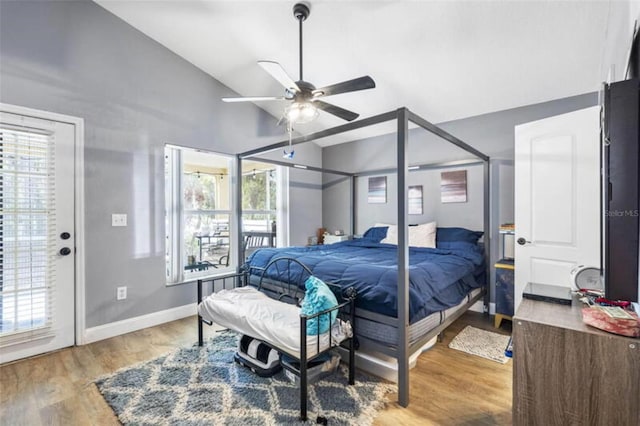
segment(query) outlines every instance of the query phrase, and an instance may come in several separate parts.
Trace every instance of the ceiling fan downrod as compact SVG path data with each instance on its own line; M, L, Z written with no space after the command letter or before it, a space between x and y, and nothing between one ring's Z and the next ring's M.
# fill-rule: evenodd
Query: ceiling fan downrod
M295 18L299 21L299 75L300 73L299 81L303 81L303 23L308 17L310 13L310 9L306 4L302 3L296 3L293 8L293 14Z

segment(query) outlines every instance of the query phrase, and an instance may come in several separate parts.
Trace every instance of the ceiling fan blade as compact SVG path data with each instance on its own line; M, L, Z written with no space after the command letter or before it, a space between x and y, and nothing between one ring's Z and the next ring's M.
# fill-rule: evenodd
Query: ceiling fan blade
M237 102L252 102L269 101L280 100L284 100L287 98L281 97L225 97L221 99L223 100L221 101L230 103Z
M347 121L352 121L359 117L359 114L331 104L318 100L313 101L313 103L316 107L324 111L334 115Z
M375 88L375 83L373 79L368 76L358 78L354 79L331 85L313 90L313 95L317 97L324 96L329 96L344 93Z
M300 89L290 76L286 72L279 63L272 61L258 61L259 65L285 88L299 93Z

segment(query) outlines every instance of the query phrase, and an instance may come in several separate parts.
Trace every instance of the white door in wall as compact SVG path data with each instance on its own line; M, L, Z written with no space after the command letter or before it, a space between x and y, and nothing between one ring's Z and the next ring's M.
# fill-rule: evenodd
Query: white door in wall
M525 285L530 282L570 287L570 272L573 267L581 264L600 267L600 169L599 106L581 110L521 125L515 127L515 214L516 236L515 265L515 308L520 304Z
M75 125L6 112L7 107L0 106L0 363L31 356L69 346L74 344L75 293L74 170Z

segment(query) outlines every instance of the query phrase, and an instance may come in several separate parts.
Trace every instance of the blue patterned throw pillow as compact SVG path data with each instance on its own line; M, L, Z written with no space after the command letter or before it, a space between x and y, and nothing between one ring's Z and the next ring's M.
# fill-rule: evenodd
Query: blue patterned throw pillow
M301 314L308 315L312 315L334 307L338 305L337 299L329 287L321 280L311 275L305 282L306 293L301 305ZM318 319L320 320L319 327L320 334L326 333L330 328L337 317L337 311L332 311L330 315L325 314L307 321L307 335L318 335Z

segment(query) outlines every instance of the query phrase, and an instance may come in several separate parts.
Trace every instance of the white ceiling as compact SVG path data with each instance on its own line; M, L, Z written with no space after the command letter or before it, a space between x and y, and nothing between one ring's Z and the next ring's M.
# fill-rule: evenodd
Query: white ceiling
M329 102L357 112L366 117L405 106L434 123L448 121L599 90L610 2L606 1L412 1L340 1L316 0L311 3L311 15L304 25L304 78L318 87L368 74L376 81L376 89L324 98ZM99 4L242 95L282 95L282 88L256 64L257 60L273 60L281 63L294 80L298 80L298 59L297 22L292 15L293 1L132 1L96 0ZM322 112L317 122L298 127L304 133L343 124L342 120ZM391 132L393 127L378 126L352 133L350 139ZM259 105L276 117L281 115L283 102ZM323 145L345 140L334 138ZM225 104L224 108L237 108L235 104Z

